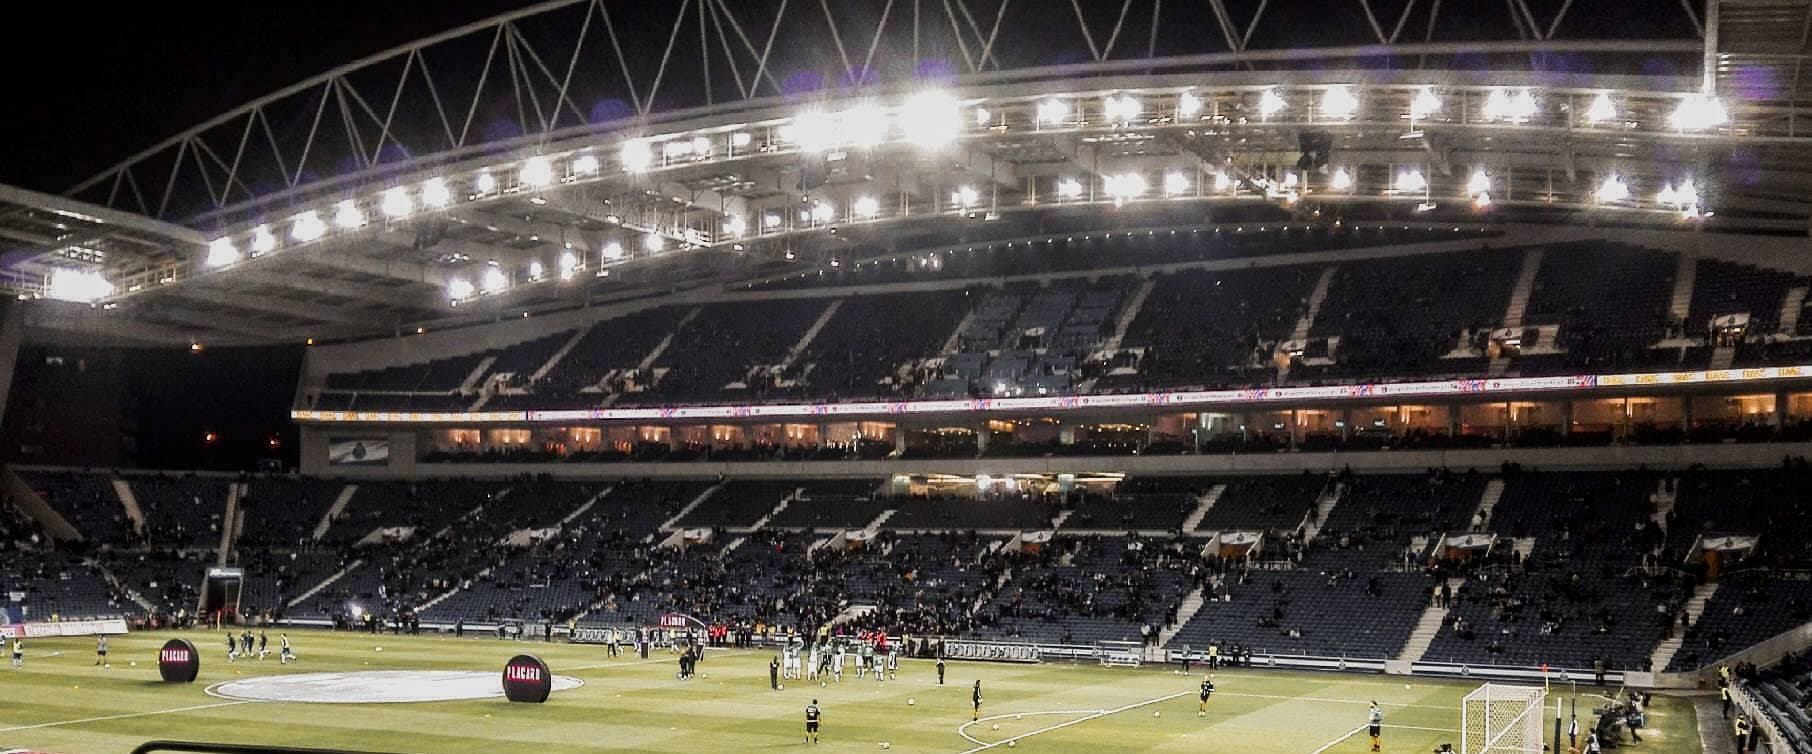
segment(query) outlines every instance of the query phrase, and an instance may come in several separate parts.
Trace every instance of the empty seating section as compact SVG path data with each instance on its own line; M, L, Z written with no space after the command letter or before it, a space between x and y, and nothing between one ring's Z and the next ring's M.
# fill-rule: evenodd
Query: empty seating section
M1523 319L1525 326L1558 325L1557 346L1566 353L1556 358L1541 357L1519 360L1519 369L1525 373L1636 368L1649 364L1648 347L1665 337L1676 257L1672 254L1617 244L1562 245L1546 250Z
M1798 467L1769 470L1729 471L1689 470L1678 478L1675 504L1669 515L1666 556L1670 564L1681 565L1694 555L1693 546L1700 537L1738 535L1759 536L1761 551L1738 565L1749 567L1762 564L1793 568L1812 566L1812 538L1780 536L1776 533L1808 531L1812 518L1812 471Z
M575 331L558 332L495 351L495 360L486 373L484 379L496 377L507 377L509 383L518 386L526 385L535 371L539 369L573 337Z
M657 307L598 322L590 327L570 351L541 379L528 386L529 394L499 394L487 405L494 408L573 408L600 405L609 393L617 392L628 382L639 365L674 329L690 309L683 307Z
M1197 531L1262 530L1295 531L1330 480L1324 475L1303 474L1288 476L1263 476L1226 479L1225 490L1196 527Z
M1683 328L1689 337L1704 337L1711 327L1714 318L1734 314L1748 314L1748 335L1770 335L1778 332L1782 305L1787 290L1795 279L1788 273L1714 259L1698 260L1689 317Z
M1395 572L1358 572L1336 567L1322 569L1307 563L1292 570L1227 571L1211 579L1208 594L1220 596L1205 603L1171 640L1169 647L1187 646L1196 650L1217 644L1225 654L1231 644L1251 651L1260 662L1266 655L1334 657L1375 660L1394 658L1406 643L1425 602L1429 582L1423 575Z
M1584 669L1601 660L1612 669L1639 669L1663 634L1666 621L1686 596L1680 583L1666 577L1647 577L1630 570L1641 563L1641 553L1660 544L1659 532L1649 526L1649 494L1656 488L1653 476L1641 472L1556 474L1512 471L1486 528L1499 536L1535 539L1527 559L1505 554L1503 543L1491 555L1493 566L1477 568L1456 594L1457 603L1424 659L1471 664L1529 666L1545 664Z
M1300 265L1219 271L1189 270L1154 277L1151 291L1121 344L1122 348L1144 349L1136 376L1102 382L1117 389L1236 385L1270 381L1269 352L1260 348L1289 338L1320 273L1320 267Z
M503 484L466 480L432 480L417 482L363 482L347 506L332 523L323 539L325 543L342 545L354 543L384 527L413 527L417 536L430 536L465 515L503 489Z
M800 486L796 480L766 481L734 480L725 484L674 524L679 528L705 527L749 527L768 514L784 500L794 495Z
M1311 337L1340 337L1334 364L1325 374L1337 377L1421 376L1451 373L1474 373L1482 366L1473 359L1442 359L1461 345L1463 332L1482 337L1502 322L1524 251L1484 249L1476 252L1398 257L1341 265L1310 329Z
M1121 493L1111 496L1076 494L1072 513L1063 523L1062 530L1147 531L1178 531L1189 515L1198 505L1197 495L1188 493L1160 492L1156 493Z
M314 531L331 508L344 487L341 483L311 478L272 476L251 479L238 503L240 514L246 522L236 541L241 548L254 547L296 548L311 542Z
M84 539L97 542L124 542L132 540L134 527L112 483L112 478L103 474L27 470L18 472L21 480L44 499L49 506L81 533Z
M1812 657L1805 651L1787 656L1774 666L1751 673L1743 673L1743 687L1747 689L1760 708L1763 715L1772 720L1786 740L1775 742L1775 748L1797 752L1812 751Z
M801 496L789 502L786 508L767 522L766 528L801 528L833 531L841 529L863 529L887 510L896 507L896 501L874 495L882 483L878 480L869 479L842 482L806 481L801 483Z
M839 400L898 396L911 389L918 376L909 365L936 355L965 314L970 298L966 291L941 291L925 293L849 296L796 361L790 377L802 383L792 391L807 396ZM899 379L902 368L906 368L905 380Z
M1802 579L1773 578L1761 573L1738 573L1725 578L1699 615L1691 617L1693 622L1686 632L1682 646L1669 665L1668 670L1679 672L1713 664L1745 648L1812 621L1812 583Z
M242 549L238 564L244 571L239 607L241 615L281 617L287 614L289 603L342 569L353 555L336 549L290 551L253 549Z
M448 392L458 389L490 352L479 352L403 366L349 373L334 373L327 376L327 386L330 390L343 391L400 392Z
M159 475L146 477L130 477L128 481L145 517L145 538L160 546L219 548L230 479L189 476L177 477Z
M779 366L831 302L821 299L804 299L711 304L701 308L698 314L676 332L672 343L654 363L655 370L666 370L650 391L630 396L637 402L683 403L758 399L772 387L769 372L756 368Z
M896 511L886 524L888 528L903 531L935 530L1048 530L1059 508L1054 501L1031 497L1013 496L978 500L970 498L935 497L900 500Z

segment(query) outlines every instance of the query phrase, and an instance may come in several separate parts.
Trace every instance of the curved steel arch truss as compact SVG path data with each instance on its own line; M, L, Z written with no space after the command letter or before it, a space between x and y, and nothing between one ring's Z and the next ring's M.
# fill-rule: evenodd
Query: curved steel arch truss
M661 0L553 0L378 53L265 96L142 151L67 191L72 198L203 228L217 227L297 196L320 195L397 172L499 151L516 150L579 132L635 128L655 117L755 101L841 95L926 81L1003 82L1166 70L1253 70L1327 66L1469 70L1485 66L1596 73L1654 70L1699 76L1715 37L1714 14L1697 8L1695 0L1654 1L1665 13L1641 12L1640 40L1621 39L1602 19L1627 16L1629 4L1610 0L1511 0L1465 4L1432 0L1225 0Z

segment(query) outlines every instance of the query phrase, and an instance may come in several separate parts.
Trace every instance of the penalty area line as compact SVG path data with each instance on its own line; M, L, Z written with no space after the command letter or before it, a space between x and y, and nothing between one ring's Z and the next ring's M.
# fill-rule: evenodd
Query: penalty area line
M1185 696L1194 692L1186 690L1125 705L1111 709L1100 709L1089 713L1084 716L1010 737L993 743L981 744L960 754L975 754L995 748L1008 745L1027 738L1080 724L1107 716ZM959 733L966 737L966 725L959 728ZM1064 714L1060 712L1046 712L1044 713L1018 713L1022 714ZM1005 716L995 716L989 719L998 719Z
M161 710L118 714L70 720L0 728L0 733L5 733L84 724L90 723L179 713L256 703L251 700L236 700Z
M1352 729L1344 734L1312 751L1308 754L1323 754L1329 750L1340 744L1364 730L1367 726L1361 725Z

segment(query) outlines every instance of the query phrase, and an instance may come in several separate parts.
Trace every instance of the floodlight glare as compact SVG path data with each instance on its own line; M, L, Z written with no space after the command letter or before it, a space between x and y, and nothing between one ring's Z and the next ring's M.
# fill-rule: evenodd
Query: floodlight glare
M548 157L537 156L526 161L520 171L519 176L520 183L531 188L540 188L550 185L554 179L554 173L552 161Z
M835 215L834 207L829 203L825 201L817 201L812 206L810 212L810 216L813 221L821 224L828 223L834 219Z
M1412 120L1419 120L1424 119L1440 111L1442 104L1440 100L1430 87L1421 87L1413 99L1410 106L1410 116Z
M1203 104L1200 98L1191 92L1184 92L1179 96L1177 106L1177 113L1180 118L1196 118L1203 109Z
M1070 106L1061 100L1047 99L1038 104L1036 110L1036 117L1038 125L1052 125L1067 121L1070 116Z
M620 242L612 240L606 243L602 249L602 258L608 261L621 260L625 255L625 251Z
M725 218L723 225L723 231L731 236L740 237L746 232L746 221L741 215L730 215Z
M104 278L100 272L68 268L56 268L51 272L47 285L46 295L54 299L82 303L92 303L113 293L115 287Z
M1072 200L1078 198L1082 195L1083 188L1079 181L1072 178L1063 178L1058 183L1056 187L1056 191L1059 198L1065 200Z
M872 147L885 142L889 131L889 123L886 115L880 108L870 105L862 105L841 113L841 137L848 143L861 147Z
M315 211L308 211L293 217L291 225L291 238L299 242L309 242L320 238L326 231L326 225Z
M1420 170L1410 169L1402 172L1398 175L1396 187L1398 191L1415 193L1424 191L1429 187L1424 175Z
M471 298L475 292L475 288L471 282L463 278L454 278L448 282L448 294L450 299L455 302L462 301Z
M907 141L924 148L937 148L953 142L959 134L962 124L959 103L950 95L940 91L926 91L914 95L906 101L901 117L901 124Z
M1585 114L1588 123L1597 124L1615 119L1617 115L1615 106L1607 93L1599 93Z
M1163 184L1164 193L1168 197L1175 197L1187 193L1190 189L1190 182L1187 176L1178 170L1165 173Z
M1620 175L1613 173L1605 178L1596 190L1595 195L1598 201L1607 203L1614 202L1620 202L1628 199L1630 195L1630 190Z
M1265 89L1261 95L1259 105L1259 110L1262 118L1267 119L1280 112L1287 106L1286 101L1273 89Z
M855 215L859 218L867 220L875 218L879 212L879 207L878 202L873 196L863 196L858 198L853 202L852 209Z
M571 164L572 172L576 175L596 175L601 167L596 155L590 153L584 153L575 157Z
M406 188L400 187L395 187L385 191L381 197L380 208L385 216L393 219L405 217L413 211L414 204Z
M657 233L647 233L643 239L643 246L646 251L651 252L659 252L665 250L666 239Z
M1478 169L1473 172L1468 180L1467 189L1467 193L1474 196L1489 192L1491 185L1490 176L1482 169Z
M531 281L539 281L544 275L545 271L543 263L539 260L531 260L528 270L528 275Z
M1125 124L1138 117L1142 110L1142 105L1137 99L1129 95L1117 95L1108 97L1104 100L1103 107L1104 115L1108 121L1116 123Z
M1322 98L1320 108L1324 117L1336 119L1351 119L1356 114L1359 103L1347 85L1335 85L1326 90Z
M488 194L496 190L496 179L490 172L480 172L474 180L474 188L478 194Z
M443 178L433 178L424 182L421 193L421 198L424 205L431 208L441 208L447 206L451 200L451 191Z
M1683 98L1670 117L1669 122L1674 129L1682 131L1701 130L1717 127L1728 122L1728 113L1724 105L1716 98L1703 95L1694 95Z
M979 198L978 192L973 187L965 185L960 187L952 192L952 203L964 209L968 209L976 204Z
M1339 168L1332 175L1330 179L1330 188L1335 191L1343 192L1348 191L1353 187L1354 181L1349 171L1344 168Z
M241 253L230 237L221 237L210 242L206 259L207 267L220 267L232 264L240 260Z
M509 283L508 277L498 266L487 266L481 277L481 290L485 293L489 294L501 292L507 288Z
M272 251L276 248L277 240L267 226L262 225L254 230L251 248L254 255L258 255Z
M333 220L335 225L344 229L353 229L362 226L366 221L366 215L353 200L343 200L337 204Z
M577 255L573 252L569 250L562 253L558 260L560 280L569 280L573 278L579 266L579 260Z
M652 166L655 157L652 147L647 141L638 139L626 142L621 149L619 156L624 170L633 173L642 172Z

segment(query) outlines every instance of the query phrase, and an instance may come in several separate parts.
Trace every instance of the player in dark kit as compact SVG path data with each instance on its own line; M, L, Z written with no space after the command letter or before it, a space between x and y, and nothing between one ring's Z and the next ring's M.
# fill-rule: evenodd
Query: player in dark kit
M1203 717L1206 713L1206 706L1215 688L1213 681L1210 676L1204 676L1200 689L1199 696L1200 700L1198 708L1198 716Z
M816 699L812 699L812 703L805 708L805 741L814 744L818 743L821 712Z
M261 630L258 636L258 656L260 661L264 660L268 654L267 645L268 647L268 637L266 633Z
M228 651L228 658L230 663L236 661L238 656L238 648L236 638L229 633L226 636L226 643Z
M936 665L936 669L938 680L938 685L944 685L946 667L944 658L940 656L937 661Z
M972 721L978 721L980 709L983 701L981 681L979 679L975 681L972 691Z
M771 658L769 666L770 680L770 688L774 690L778 690L779 684L779 668L780 666L778 656Z

